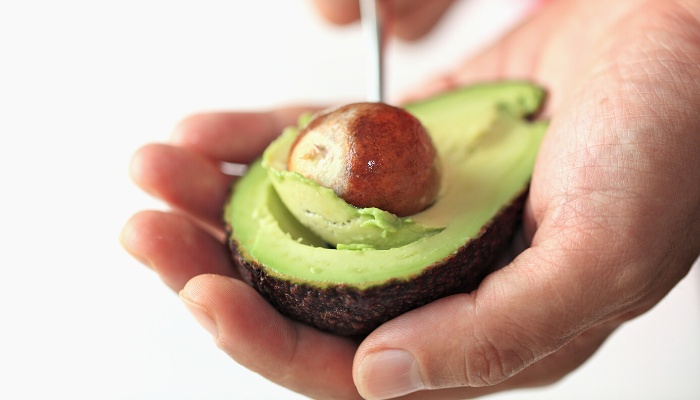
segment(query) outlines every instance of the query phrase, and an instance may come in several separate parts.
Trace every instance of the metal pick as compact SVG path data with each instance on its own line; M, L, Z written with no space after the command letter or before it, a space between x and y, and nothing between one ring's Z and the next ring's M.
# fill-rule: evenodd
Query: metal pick
M383 74L382 24L378 14L378 0L360 0L361 22L363 34L365 42L366 60L366 94L368 102L384 102Z

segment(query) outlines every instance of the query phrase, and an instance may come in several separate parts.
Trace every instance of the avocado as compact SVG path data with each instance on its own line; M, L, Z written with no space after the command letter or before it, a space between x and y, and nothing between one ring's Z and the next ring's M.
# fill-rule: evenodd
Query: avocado
M438 197L432 206L411 216L400 218L377 209L360 209L347 204L327 190L285 170L284 151L299 131L299 127L288 128L233 186L224 209L224 217L232 256L245 281L255 288L282 313L323 330L342 335L364 336L384 322L412 309L448 295L473 290L491 269L495 258L509 242L519 223L535 160L547 123L529 119L539 110L544 98L543 88L529 82L500 81L467 86L404 106L406 110L421 121L433 139L442 164L442 186ZM318 209L323 217L311 222L303 220L305 211ZM334 225L343 227L338 232L332 229ZM393 238L382 241L382 236Z
M432 227L417 223L410 218L401 218L391 213L375 207L367 208L355 207L336 195L333 190L322 186L296 172L288 171L286 166L291 147L300 131L307 124L307 118L302 118L298 127L289 127L265 151L262 158L262 167L268 172L268 178L283 204L299 222L330 245L339 249L389 249L403 246L419 239L439 232L445 227Z

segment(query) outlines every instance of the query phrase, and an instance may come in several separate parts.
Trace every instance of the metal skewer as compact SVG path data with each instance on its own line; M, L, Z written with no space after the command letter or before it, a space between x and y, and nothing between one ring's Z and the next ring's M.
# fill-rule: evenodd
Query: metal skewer
M383 74L382 33L382 24L377 11L377 2L380 0L360 0L361 21L363 33L366 45L366 91L367 101L372 102L384 102Z

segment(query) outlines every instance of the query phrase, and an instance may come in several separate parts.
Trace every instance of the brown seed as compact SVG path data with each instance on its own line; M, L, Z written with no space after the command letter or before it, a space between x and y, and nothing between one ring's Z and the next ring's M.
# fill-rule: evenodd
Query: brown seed
M438 195L440 182L440 170L437 154L430 137L420 122L405 110L382 103L355 103L320 113L300 133L292 147L288 162L288 170L297 172L322 186L330 188L347 202L357 207L376 207L399 216L407 216L417 213L432 204Z

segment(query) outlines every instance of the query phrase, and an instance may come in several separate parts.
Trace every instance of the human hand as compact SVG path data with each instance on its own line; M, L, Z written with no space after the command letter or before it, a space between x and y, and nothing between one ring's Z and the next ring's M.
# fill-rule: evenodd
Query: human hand
M700 114L697 110L700 103L700 4L689 1L643 1L561 0L552 2L521 27L450 74L438 78L417 92L421 97L474 81L504 78L524 78L545 84L551 94L544 114L552 120L538 156L525 215L525 239L531 245L504 268L489 275L474 293L445 298L381 325L361 346L355 359L354 376L361 393L375 399L426 389L434 391L415 393L416 398L469 397L494 391L552 383L583 363L618 326L650 309L685 275L700 252Z
M378 11L386 24L387 34L409 41L417 40L429 32L449 9L456 0L433 0L429 1L419 0L395 0L391 1L378 1ZM360 16L359 0L312 0L314 7L323 18L332 23L342 25L351 23L359 20Z
M558 0L499 43L449 75L422 89L421 96L478 79L527 78L545 84L552 93L545 113L553 119L537 162L525 219L527 238L532 245L504 268L491 274L474 293L445 298L399 317L380 327L360 344L321 332L283 318L253 290L238 280L222 241L219 211L231 179L219 172L218 161L249 162L284 126L293 123L299 110L285 110L264 114L222 114L197 116L183 121L171 145L150 145L135 154L131 175L144 189L168 202L180 212L136 214L126 226L121 240L129 251L157 271L214 334L218 345L239 363L284 386L315 398L358 398L360 393L373 399L425 389L409 398L471 397L502 390L550 383L582 364L617 326L651 308L683 277L700 250L699 142L696 133L700 128L697 106L700 102L698 7L688 2Z
M315 398L359 398L352 380L351 367L357 344L348 339L320 332L308 326L285 319L253 289L240 280L228 250L223 243L225 234L221 216L223 205L233 178L222 173L219 165L224 162L248 164L259 156L268 143L286 127L296 124L298 116L305 111L314 111L309 107L298 107L262 113L224 113L195 115L182 121L176 129L170 144L149 144L138 150L132 159L130 173L135 182L147 192L167 202L175 210L171 212L144 211L133 216L124 227L121 237L122 244L133 256L154 270L170 288L177 292L198 321L212 333L218 346L242 365L281 385Z

